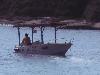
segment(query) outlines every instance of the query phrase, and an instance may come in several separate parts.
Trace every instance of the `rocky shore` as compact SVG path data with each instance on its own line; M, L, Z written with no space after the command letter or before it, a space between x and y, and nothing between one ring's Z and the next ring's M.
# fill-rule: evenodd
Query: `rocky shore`
M23 24L23 27L25 25L40 24L46 24L44 25L51 24L57 24L55 25L59 24L58 25L60 24L60 26L58 26L59 28L64 29L76 29L76 30L80 29L95 30L100 30L100 22L90 22L86 20L82 19L81 20L77 19L79 20L71 19L66 19L68 20L59 18L51 17L33 17L35 18L31 17L0 17L0 24L6 26L4 25L8 26L12 26L16 24L20 24L18 25Z

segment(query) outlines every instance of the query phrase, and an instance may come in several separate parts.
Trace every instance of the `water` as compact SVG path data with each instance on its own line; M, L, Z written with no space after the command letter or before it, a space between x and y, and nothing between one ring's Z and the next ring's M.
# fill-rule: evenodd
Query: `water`
M12 27L2 27L1 25L0 30L0 66L0 75L100 75L100 39L100 31L94 30L59 30L57 33L57 42L61 42L60 43L67 41L68 43L71 39L73 41L73 45L70 50L66 53L66 57L49 56L37 55L26 55L18 54L14 53L13 49L16 44L18 44L18 40L17 29ZM53 28L46 28L48 29L44 31L45 35L44 36L44 41L47 42L54 42L54 34ZM25 28L21 30L21 37L23 37L26 32L30 34L28 35L31 35L31 31L28 27L28 29ZM40 38L40 32L38 28L38 34L34 34L34 40L39 40Z

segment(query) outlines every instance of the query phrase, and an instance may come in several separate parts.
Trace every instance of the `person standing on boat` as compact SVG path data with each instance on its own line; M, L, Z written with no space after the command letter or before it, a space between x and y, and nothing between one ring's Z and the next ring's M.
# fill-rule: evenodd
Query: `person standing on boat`
M22 41L22 44L28 46L26 45L31 45L30 37L29 37L27 33L25 33L25 36Z

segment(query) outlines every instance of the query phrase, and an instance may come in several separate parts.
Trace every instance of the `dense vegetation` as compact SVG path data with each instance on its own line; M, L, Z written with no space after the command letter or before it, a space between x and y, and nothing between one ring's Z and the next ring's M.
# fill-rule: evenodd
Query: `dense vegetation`
M41 16L61 16L69 18L81 18L83 15L85 9L89 1L90 0L0 0L0 16L36 16L34 17Z

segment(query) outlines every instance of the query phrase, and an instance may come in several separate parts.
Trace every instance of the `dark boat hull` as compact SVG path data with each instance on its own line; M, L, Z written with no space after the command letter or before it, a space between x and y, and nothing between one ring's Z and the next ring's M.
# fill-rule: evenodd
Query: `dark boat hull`
M36 54L49 55L65 55L65 54L71 46L73 44L70 43L66 43L68 44L34 44L27 46L23 46L15 47L14 51L15 49L15 52L20 53L32 54Z

